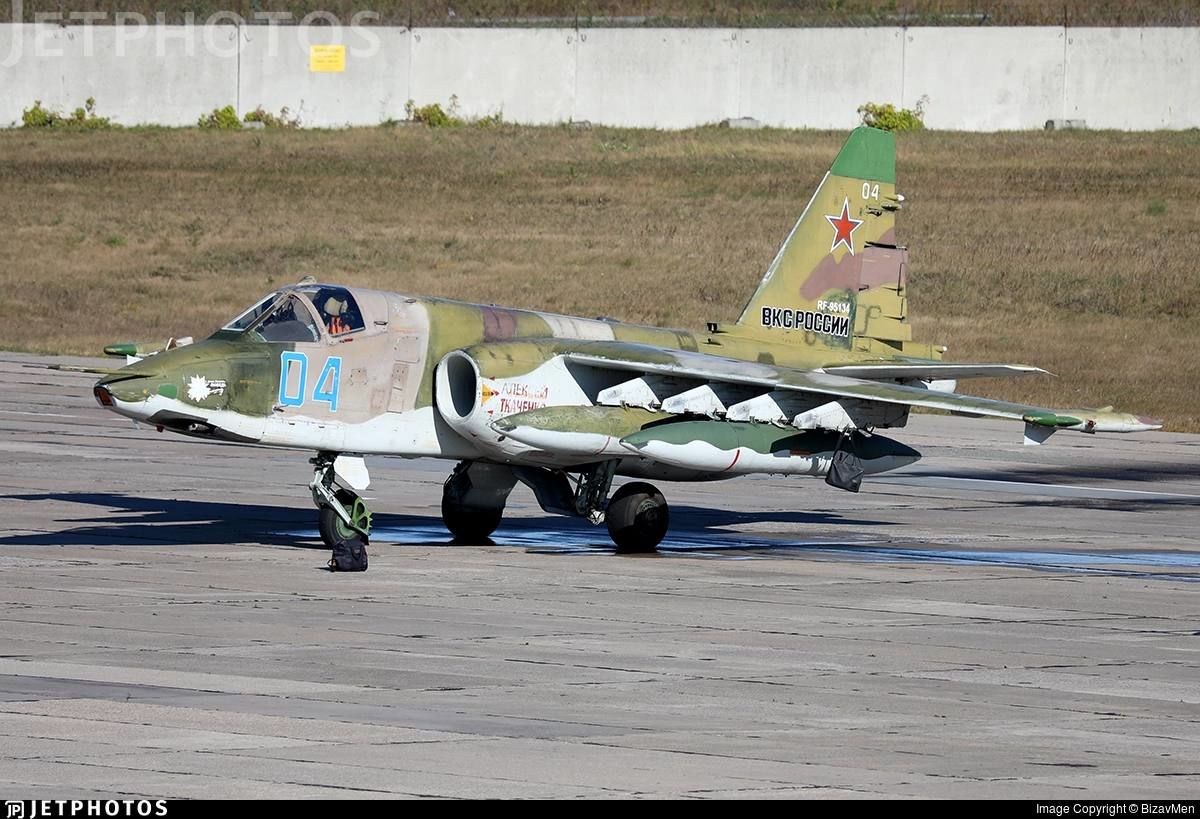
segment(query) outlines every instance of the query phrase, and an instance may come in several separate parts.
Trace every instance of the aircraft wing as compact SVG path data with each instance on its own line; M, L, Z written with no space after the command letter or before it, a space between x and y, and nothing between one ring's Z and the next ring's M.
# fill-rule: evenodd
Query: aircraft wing
M927 380L1006 377L1042 374L1050 374L1046 370L1028 365L959 363L921 360L910 362L904 361L858 362L851 364L828 365L820 369L826 373L870 380L889 379L911 380L916 379Z
M706 353L671 349L631 342L559 340L555 346L564 359L577 365L630 374L630 380L601 391L597 403L638 405L638 396L644 395L647 376L682 381L677 393L658 404L662 411L695 412L714 405L710 393L740 391L738 403L727 407L730 420L783 420L797 426L838 426L829 419L843 418L842 412L866 421L858 425L887 425L881 421L872 422L881 409L921 407L972 416L986 416L1025 421L1027 442L1040 443L1051 432L1062 427L1087 432L1135 432L1160 428L1161 422L1104 408L1062 410L932 390L922 387L843 376L839 371L862 373L869 371L849 365L818 370L801 370L743 361ZM899 367L876 377L897 378L943 377L923 364L918 375ZM1005 365L962 365L972 371ZM949 378L957 365L947 365Z

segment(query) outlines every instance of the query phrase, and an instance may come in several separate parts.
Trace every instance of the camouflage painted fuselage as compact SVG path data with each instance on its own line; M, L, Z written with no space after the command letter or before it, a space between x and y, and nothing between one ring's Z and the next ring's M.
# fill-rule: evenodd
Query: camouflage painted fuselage
M857 350L831 351L814 332L789 331L773 339L723 330L703 334L350 288L362 311L366 326L359 332L307 342L269 342L245 334L221 330L206 340L149 356L98 382L98 394L109 393L114 411L140 421L190 435L300 449L416 457L495 458L498 452L448 425L435 400L436 369L448 354L463 350L477 362L480 376L474 387L484 413L492 421L544 408L593 405L598 388L581 383L563 367L549 366L561 351L577 349L577 341L596 354L622 355L621 343L644 345L647 349L688 351L789 368L810 369L841 362L878 359L882 351L865 337ZM582 433L602 429L620 438L661 417L648 410L634 410L614 425L612 413L573 422ZM574 455L537 458L538 462L566 465L582 460Z

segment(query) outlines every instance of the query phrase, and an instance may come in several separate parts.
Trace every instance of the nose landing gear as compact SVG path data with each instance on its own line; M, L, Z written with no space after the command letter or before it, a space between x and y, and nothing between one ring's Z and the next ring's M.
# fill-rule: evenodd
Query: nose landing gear
M316 467L310 488L314 502L319 510L319 531L324 544L333 550L345 545L363 547L368 544L372 514L356 489L365 489L370 483L362 459L322 452L309 461Z

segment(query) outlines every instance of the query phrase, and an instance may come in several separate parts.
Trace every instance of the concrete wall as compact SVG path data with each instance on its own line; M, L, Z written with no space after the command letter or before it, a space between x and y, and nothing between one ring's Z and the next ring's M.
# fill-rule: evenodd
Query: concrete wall
M0 25L0 126L20 120L22 111L38 99L47 107L66 112L82 106L88 97L96 98L100 115L111 117L123 124L195 125L201 112L233 103L238 80L237 30L233 26L208 28L152 27L121 29L113 27L72 27L21 25Z
M446 107L452 95L457 98L459 114L470 119L500 114L507 120L532 124L554 124L569 120L573 117L576 82L576 52L579 34L574 29L487 29L433 28L415 30L412 34L412 99L419 105L437 102Z
M261 107L275 114L285 107L307 127L372 126L389 119L404 119L406 102L410 97L410 73L412 42L406 30L391 28L363 29L378 39L375 44L350 30L325 27L286 28L263 26L246 26L239 29L243 45L235 95L226 94L224 105L235 104L242 113ZM345 71L341 73L316 73L309 70L309 45L339 44L346 47Z
M1090 127L1145 130L1194 128L1200 126L1200 28L1090 28L1066 30L1064 117L1086 119Z
M900 102L903 97L903 70L904 30L891 28L855 29L753 29L740 31L739 95L737 116L753 117L771 126L846 129L860 121L856 109L865 102Z
M981 131L1041 128L1047 119L1063 117L1064 28L913 28L906 31L903 59L903 107L914 107L924 98L925 122L930 128Z
M729 29L581 29L576 72L576 120L632 127L685 128L703 122L712 123L737 114L738 82L738 33Z
M929 127L960 130L1039 129L1050 118L1085 119L1090 127L1141 129L1200 127L1200 29L929 28L803 29L509 29L249 26L175 27L94 27L23 24L0 26L0 125L13 124L34 100L66 111L95 96L101 113L123 124L189 125L214 108L232 104L242 113L261 106L275 113L285 105L308 126L370 125L404 117L405 102L448 104L454 95L461 116L478 117L499 113L508 121L542 124L584 120L616 126L682 128L749 116L773 126L844 129L857 123L856 107L868 101L913 106L923 99ZM327 74L309 70L309 45L332 43L346 46L345 71Z

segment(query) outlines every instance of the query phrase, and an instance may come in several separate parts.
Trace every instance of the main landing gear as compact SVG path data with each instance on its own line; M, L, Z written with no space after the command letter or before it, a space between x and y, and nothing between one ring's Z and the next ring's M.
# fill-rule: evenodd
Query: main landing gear
M457 543L482 544L495 531L501 520L508 496L517 481L512 469L501 465L463 461L458 464L444 484L441 508L444 523Z
M309 461L315 466L313 481L309 484L313 499L319 510L319 531L326 546L335 550L340 544L366 546L369 540L372 514L357 491L370 485L363 459L323 452Z
M652 553L665 536L669 525L669 509L665 498L657 488L647 483L635 482L623 485L608 502L605 518L610 535L617 548L617 552L623 554Z
M606 523L617 552L622 554L653 553L666 534L669 523L668 505L662 493L650 484L637 482L624 485L607 500L617 462L607 461L582 467L577 476L546 468L463 461L456 466L443 487L442 512L444 523L458 543L483 543L500 524L509 493L519 480L532 488L541 508L548 512L585 518L594 524Z

